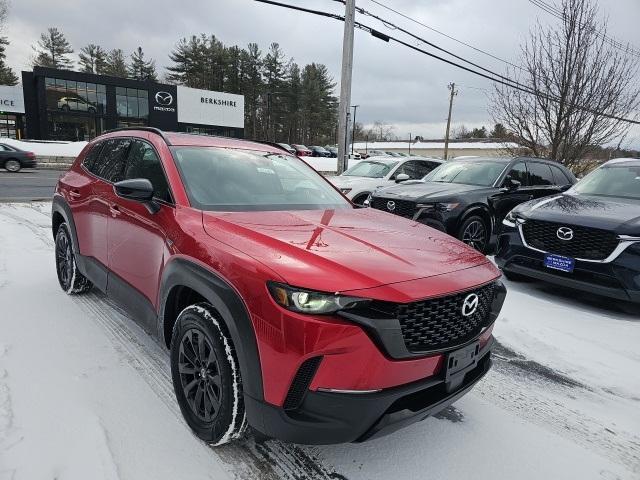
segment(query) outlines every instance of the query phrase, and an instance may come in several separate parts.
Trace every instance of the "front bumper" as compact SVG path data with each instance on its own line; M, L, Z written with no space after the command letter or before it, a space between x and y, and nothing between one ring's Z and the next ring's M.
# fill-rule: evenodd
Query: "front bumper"
M354 394L308 391L301 406L293 411L287 411L279 407L245 396L245 407L252 426L263 434L289 442L305 444L329 444L353 442L360 442L388 434L440 412L466 394L491 368L490 352L493 342L493 337L482 347L475 363L449 379L445 379L444 373L423 380L373 393Z
M628 248L613 261L605 263L598 263L576 260L573 273L567 273L546 268L544 264L545 253L526 247L522 241L519 231L515 228L503 225L498 241L498 249L495 259L498 266L505 272L521 275L554 284L582 291L615 299L640 303L640 242Z

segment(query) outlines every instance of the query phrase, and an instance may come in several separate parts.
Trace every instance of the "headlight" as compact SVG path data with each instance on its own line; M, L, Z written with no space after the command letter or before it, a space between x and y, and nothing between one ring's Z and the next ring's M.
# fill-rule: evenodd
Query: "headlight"
M268 288L274 300L282 307L292 311L300 313L319 314L328 314L355 307L370 302L370 300L361 298L337 295L301 289L273 282L268 282Z
M459 203L430 203L428 204L417 204L417 208L422 209L426 209L424 210L431 211L448 212L453 210L459 206Z
M517 223L524 223L524 220L520 217L512 210L506 216L503 220L502 223L504 225L513 228L515 228Z
M351 192L352 190L352 188L340 188L340 190L342 193L346 195L347 194Z

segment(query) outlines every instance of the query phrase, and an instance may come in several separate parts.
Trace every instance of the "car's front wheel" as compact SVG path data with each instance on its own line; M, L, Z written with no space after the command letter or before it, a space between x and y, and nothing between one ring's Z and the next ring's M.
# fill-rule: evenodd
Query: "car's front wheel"
M210 304L200 303L185 308L179 315L174 326L171 343L171 366L172 378L178 404L187 423L198 437L212 445L221 445L241 437L246 427L246 417L244 408L241 376L233 343L224 325Z
M66 223L62 223L58 228L55 239L55 251L56 271L60 286L68 294L74 294L86 292L92 288L92 283L78 270L69 229Z
M14 159L10 159L6 161L4 166L6 170L13 173L17 172L21 170L21 165L19 161Z
M367 199L369 195L369 193L367 192L355 196L352 201L352 202L357 205L364 205L364 203Z
M489 232L488 227L484 219L479 216L472 215L463 222L459 230L458 238L466 244L483 253L486 253L489 239Z

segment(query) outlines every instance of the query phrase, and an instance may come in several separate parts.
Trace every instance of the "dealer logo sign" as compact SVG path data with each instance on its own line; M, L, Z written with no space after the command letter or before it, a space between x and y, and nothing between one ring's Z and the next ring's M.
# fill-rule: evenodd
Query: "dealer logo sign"
M156 93L154 98L156 105L154 105L154 110L158 111L169 112L174 112L177 110L172 106L174 102L174 98L172 94L168 92L164 91L160 91Z

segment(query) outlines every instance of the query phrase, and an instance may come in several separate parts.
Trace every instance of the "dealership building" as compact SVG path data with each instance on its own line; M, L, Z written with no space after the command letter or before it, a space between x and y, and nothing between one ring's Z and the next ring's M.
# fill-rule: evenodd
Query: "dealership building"
M0 86L0 137L76 141L89 140L108 130L121 127L150 126L169 131L186 132L207 135L219 135L240 138L244 137L244 96L159 83L39 67L34 67L33 72L22 72L22 85L12 87Z

